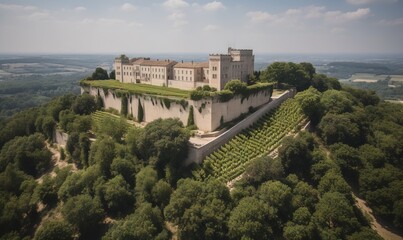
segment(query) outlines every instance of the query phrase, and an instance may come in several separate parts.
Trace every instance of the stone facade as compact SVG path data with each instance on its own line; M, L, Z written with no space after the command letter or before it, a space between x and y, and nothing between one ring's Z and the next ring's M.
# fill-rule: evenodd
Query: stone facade
M228 54L210 54L207 62L179 62L168 60L152 60L149 58L137 58L131 59L119 57L115 59L114 65L116 80L125 83L141 83L172 87L189 90L193 89L199 86L207 85L222 90L227 82L234 79L238 79L245 82L248 80L248 76L252 75L254 70L254 59L253 50L228 48Z
M271 90L263 90L245 98L241 95L237 95L228 101L222 102L216 97L195 101L188 99L178 99L170 97L155 96L143 94L133 94L128 97L128 113L133 115L136 119L138 114L139 101L143 109L143 122L150 122L159 118L179 118L186 126L189 116L190 106L193 106L193 115L195 124L200 131L210 132L216 130L222 123L231 121L237 118L242 114L250 112L250 108L257 108L269 102L271 98ZM103 100L105 109L113 108L121 112L122 99L112 90L105 90L101 88L91 87L82 87L82 92L87 92L94 96L100 96Z

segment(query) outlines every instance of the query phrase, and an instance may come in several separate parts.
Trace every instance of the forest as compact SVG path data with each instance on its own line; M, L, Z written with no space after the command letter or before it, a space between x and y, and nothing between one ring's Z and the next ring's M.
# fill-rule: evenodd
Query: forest
M148 124L144 128L128 127L125 117L116 120L108 118L93 122L92 113L104 109L101 99L86 94L78 95L68 94L55 98L45 105L21 111L0 122L0 239L173 239L316 239L382 239L370 226L370 220L356 207L353 192L366 200L376 215L392 228L403 229L403 141L403 105L381 101L374 92L341 86L337 80L317 73L311 63L278 63L269 66L261 73L251 77L251 82L274 82L278 88L297 87L298 93L292 101L292 116L297 110L310 121L311 129L286 136L278 146L276 156L262 156L248 163L240 180L230 189L222 178L195 178L193 174L206 166L182 166L187 154L187 143L192 132L177 119L159 119ZM70 134L65 149L52 143L54 127Z

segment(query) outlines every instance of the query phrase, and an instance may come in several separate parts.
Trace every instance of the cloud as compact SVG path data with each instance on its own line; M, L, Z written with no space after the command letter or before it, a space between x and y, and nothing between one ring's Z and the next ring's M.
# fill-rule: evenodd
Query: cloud
M217 1L213 1L213 2L208 3L202 7L204 8L204 9L208 11L214 11L222 9L225 9L225 7L222 3Z
M379 25L388 26L396 26L403 25L403 18L396 18L398 19L387 20L383 19L378 22Z
M166 0L163 4L163 6L169 9L177 9L187 7L190 5L185 1L183 0Z
M274 20L274 15L272 15L266 12L258 11L251 11L246 14L250 19L250 21L254 22L258 22L269 21Z
M16 10L33 11L38 9L38 8L34 6L26 5L10 4L4 4L0 3L0 9L9 10Z
M168 16L168 19L173 20L179 20L185 18L185 14L181 12L175 12L173 13Z
M94 24L108 26L121 26L140 27L144 25L141 23L136 22L132 22L117 18L98 18L94 19L90 18L85 18L87 19L83 19L81 22L85 24Z
M77 7L74 9L74 10L78 12L81 12L87 10L85 7L81 6Z
M133 5L129 3L124 3L121 7L120 9L123 11L125 11L130 12L136 10L136 7Z
M360 8L355 11L348 12L336 11L327 11L325 7L321 6L307 6L309 7L297 8L289 9L282 13L276 14L271 14L267 12L257 11L249 12L246 14L250 21L255 23L262 22L272 22L286 24L291 25L300 23L309 19L321 19L327 23L338 24L344 23L361 19L369 15L371 9L367 8Z
M363 18L369 14L370 13L370 9L368 8L360 8L355 11L351 12L331 11L325 12L325 19L330 22L336 23L352 21L357 20Z
M204 27L204 31L214 31L220 28L216 25L208 25Z
M339 34L344 32L347 31L343 28L339 27L336 27L331 29L331 33L335 34Z
M375 3L394 3L398 1L396 0L346 0L347 3L354 5L365 5Z

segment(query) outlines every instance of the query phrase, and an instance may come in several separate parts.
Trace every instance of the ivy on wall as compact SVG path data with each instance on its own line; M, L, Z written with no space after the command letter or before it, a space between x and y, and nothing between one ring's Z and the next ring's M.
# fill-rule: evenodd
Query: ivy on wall
M138 101L138 118L137 116L138 122L142 122L144 117L144 110L141 104L141 102L139 98Z

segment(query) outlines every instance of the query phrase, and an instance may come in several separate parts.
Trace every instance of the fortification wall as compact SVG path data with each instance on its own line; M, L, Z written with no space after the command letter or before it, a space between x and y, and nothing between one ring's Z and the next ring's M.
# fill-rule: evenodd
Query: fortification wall
M295 96L296 92L295 90L289 90L284 93L269 103L263 106L258 110L247 117L228 130L223 133L215 139L204 145L200 147L189 145L189 149L188 156L187 160L185 161L185 165L188 165L194 162L200 164L206 156L210 154L226 143L237 134L254 123L265 114L271 110L277 107L286 100Z
M219 127L221 123L221 118L226 122L236 119L242 114L248 112L250 107L256 108L270 101L270 96L268 91L262 91L243 99L242 96L234 96L231 100L224 102L220 102L218 98L201 99L197 101L189 100L182 100L173 98L154 96L143 94L142 95L136 94L129 96L128 101L128 113L133 115L134 118L138 119L138 103L140 102L143 108L143 121L150 122L159 118L179 118L186 126L189 116L190 106L193 106L194 122L198 129L204 131L209 132L213 131ZM87 92L94 96L99 96L103 99L105 109L113 108L120 112L121 111L122 99L113 90L109 90L93 87L84 87L81 92Z

